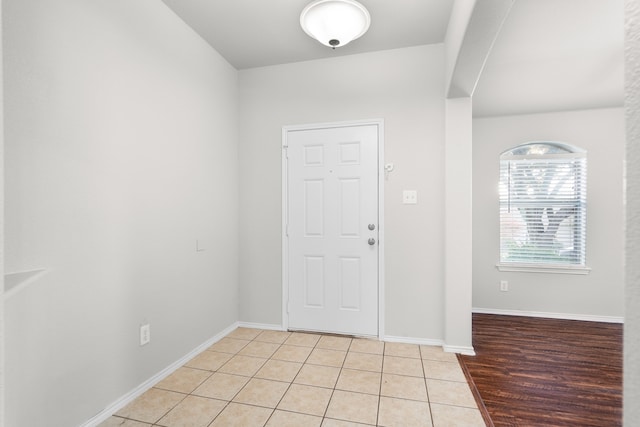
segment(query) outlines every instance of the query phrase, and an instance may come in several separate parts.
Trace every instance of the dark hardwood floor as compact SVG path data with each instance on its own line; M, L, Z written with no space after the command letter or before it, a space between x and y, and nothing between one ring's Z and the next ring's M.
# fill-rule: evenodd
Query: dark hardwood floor
M459 357L475 384L493 424L497 427L516 426L520 427L545 426L613 427L622 425L622 324L617 324L493 315L473 314L473 344L477 355Z

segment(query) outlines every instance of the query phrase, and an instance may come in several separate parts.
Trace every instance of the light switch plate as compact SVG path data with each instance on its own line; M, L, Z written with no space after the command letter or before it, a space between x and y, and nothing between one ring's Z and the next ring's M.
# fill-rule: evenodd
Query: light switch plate
M403 204L417 204L417 191L413 190L404 190L403 193Z
M150 334L150 324L146 324L140 325L140 346L143 346L149 343L151 339Z

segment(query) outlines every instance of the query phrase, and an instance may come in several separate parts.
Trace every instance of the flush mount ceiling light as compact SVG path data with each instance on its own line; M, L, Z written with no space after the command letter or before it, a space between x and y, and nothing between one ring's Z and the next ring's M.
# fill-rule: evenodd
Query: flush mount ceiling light
M300 16L300 23L302 28L309 36L317 40L324 45L334 48L348 44L351 41L360 37L368 30L370 23L370 15L366 8L361 4L354 0L316 0L306 6Z

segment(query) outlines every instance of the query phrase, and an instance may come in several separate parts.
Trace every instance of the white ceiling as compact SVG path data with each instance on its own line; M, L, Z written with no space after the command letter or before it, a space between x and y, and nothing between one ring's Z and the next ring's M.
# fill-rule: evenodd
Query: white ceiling
M508 16L489 56L473 97L474 116L487 116L623 106L624 99L624 0L516 0Z
M311 0L162 0L178 15L236 68L242 69L367 52L443 42L452 6L454 0L359 0L371 14L371 26L364 36L343 47L334 50L322 45L305 34L299 23L300 13Z
M474 116L485 116L621 106L624 94L623 81L623 18L624 0L515 0L486 64L473 98ZM305 34L299 24L299 14L310 0L162 0L236 68L242 69L426 44L443 43L453 0L359 0L370 12L372 21L370 29L363 37L335 50L325 47Z

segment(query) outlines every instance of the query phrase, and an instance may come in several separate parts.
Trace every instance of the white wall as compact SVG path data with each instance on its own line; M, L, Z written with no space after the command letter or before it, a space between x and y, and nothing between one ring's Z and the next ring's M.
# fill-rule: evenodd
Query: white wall
M445 267L445 350L459 352L473 355L472 339L472 184L472 101L470 97L446 100L445 189L445 240L444 245Z
M281 236L281 127L285 125L378 118L385 119L385 162L396 164L385 186L386 266L385 331L387 335L418 338L443 339L443 290L444 114L444 50L442 45L431 45L246 70L240 72L240 217L240 256L242 268L240 274L240 321L281 325L282 313ZM402 189L418 190L419 205L402 205L401 198Z
M7 426L77 426L238 319L237 272L237 72L162 3L154 0L61 0L53 2L33 0L4 0L6 199L6 273L45 269L45 275L6 301ZM152 342L143 348L138 345L138 327L150 321ZM207 251L195 252L195 239L204 239Z
M3 85L0 85L0 204L3 208L0 212L0 427L5 427L5 378L6 374L5 353L5 331L4 320L5 318L4 289L4 192L4 100ZM0 0L0 82L3 82L3 49L2 36L3 32L2 15L2 0Z
M624 342L624 426L629 427L637 426L640 415L640 346L640 265L638 261L640 257L640 4L634 0L625 0L625 35L626 57L625 94L627 141L626 152L626 276Z
M622 172L625 138L624 109L616 108L477 119L474 120L473 174L474 184L473 213L473 308L535 312L622 318L624 301L623 268L623 227ZM522 143L537 140L560 141L586 149L588 155L587 264L593 270L586 276L575 275L511 272L499 272L495 266L499 259L498 184L499 176L499 156L505 150ZM499 280L509 280L509 292L499 292Z

